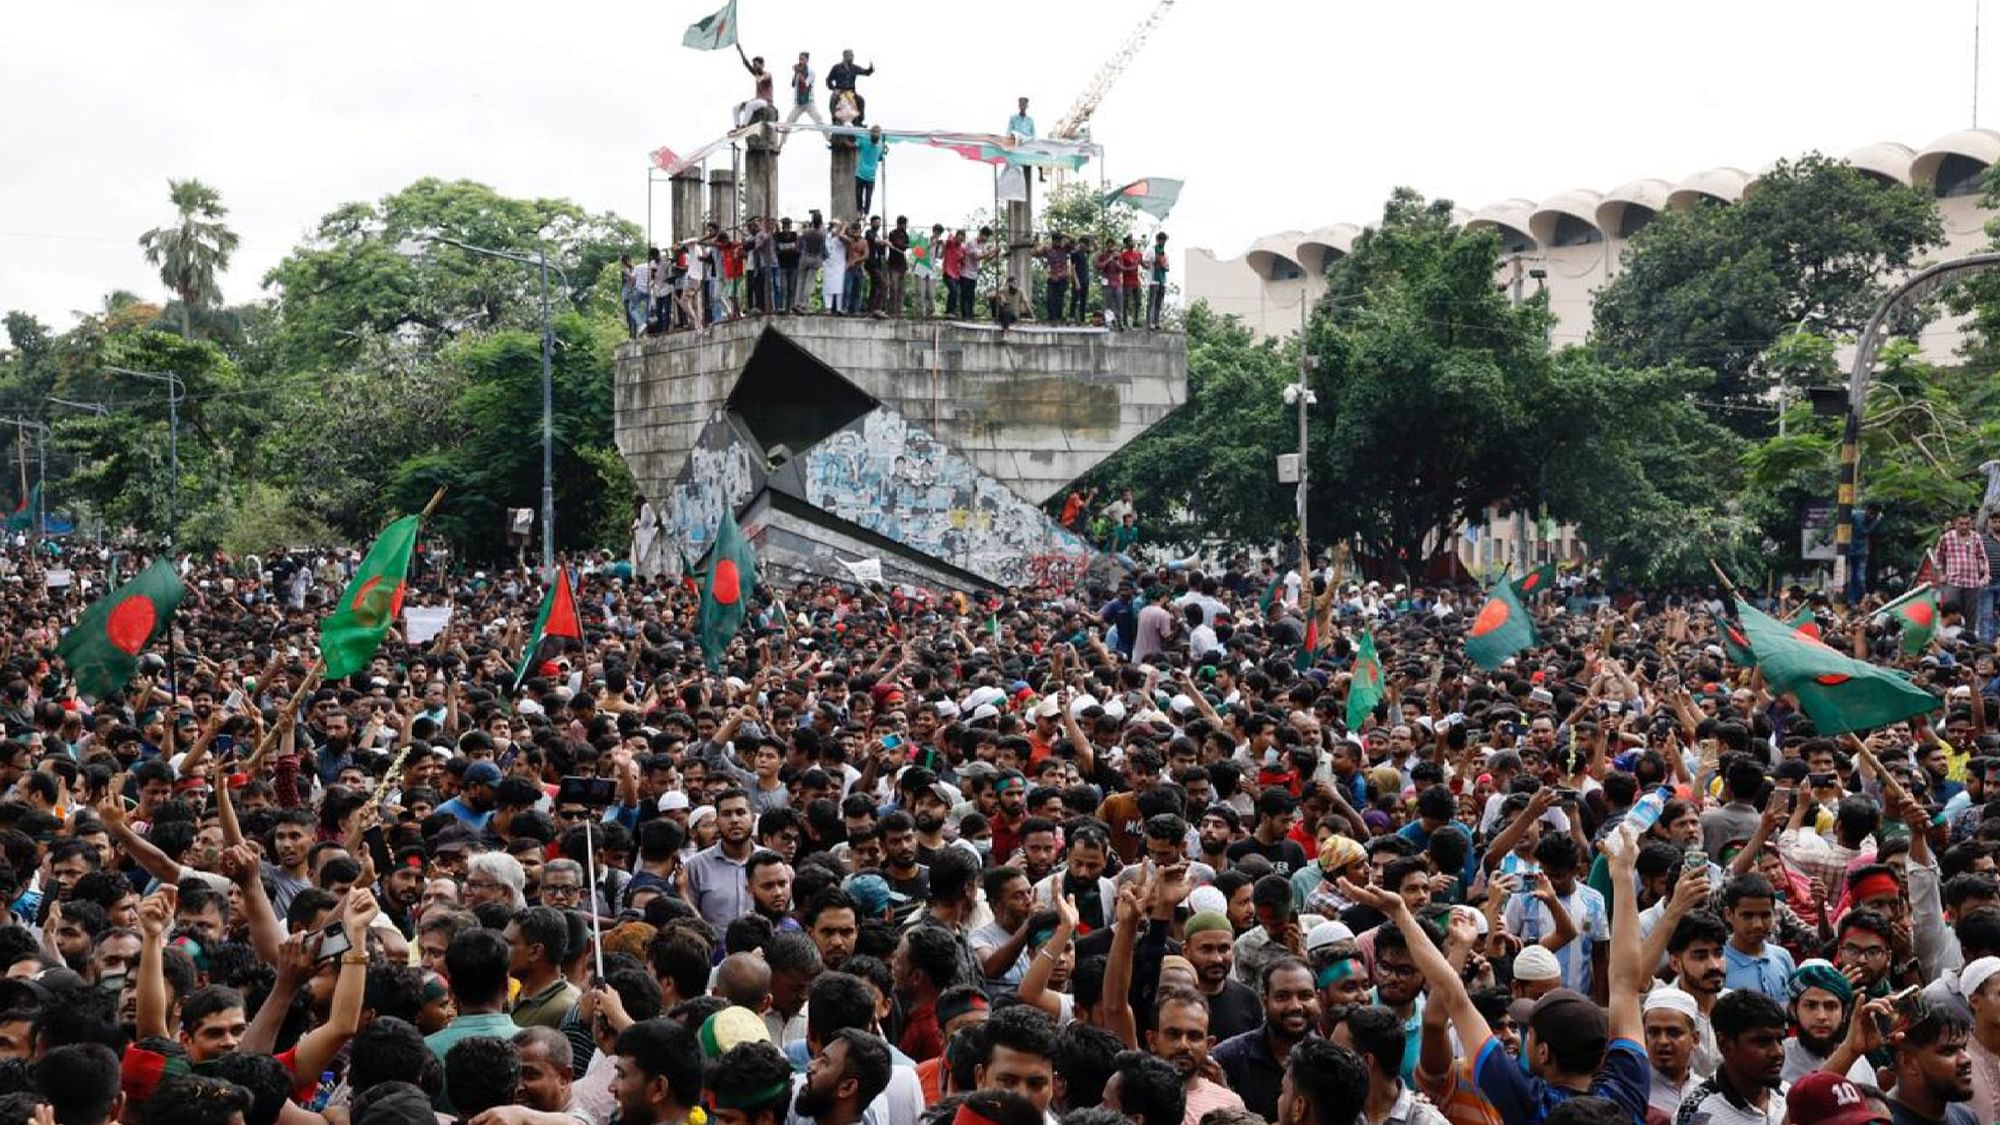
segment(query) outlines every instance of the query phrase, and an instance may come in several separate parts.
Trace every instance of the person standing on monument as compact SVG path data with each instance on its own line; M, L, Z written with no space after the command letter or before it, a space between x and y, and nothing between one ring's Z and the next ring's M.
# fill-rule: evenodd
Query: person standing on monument
M1008 120L1007 133L1020 139L1032 139L1036 136L1035 123L1028 113L1029 99L1024 96L1019 98L1017 112Z
M1135 240L1129 235L1123 240L1123 247L1118 259L1121 276L1121 289L1124 302L1124 309L1121 319L1128 326L1136 326L1140 320L1143 256L1136 246Z
M1168 237L1165 231L1156 232L1153 246L1148 256L1148 268L1150 275L1150 283L1148 288L1147 329L1156 330L1160 327L1167 281L1170 264L1166 249Z
M904 317L906 300L909 250L911 242L907 216L898 215L894 227L887 237L886 265L888 288L888 315L895 320Z
M824 221L820 211L809 211L810 220L806 229L801 235L798 274L794 288L793 312L801 314L809 313L811 296L819 280L819 271L827 260L829 244Z
M773 279L774 301L771 310L776 314L790 310L798 302L797 277L801 253L799 235L793 228L791 218L779 219L779 230L773 235L777 266Z
M847 254L847 226L842 222L836 219L830 226L826 239L826 251L823 297L824 309L831 315L840 316L846 308Z
M1081 325L1088 322L1091 275L1094 257L1094 237L1086 233L1079 239L1074 240L1070 247L1070 271L1073 287L1070 316L1075 323Z
M786 124L795 123L802 116L810 117L815 124L824 125L825 121L817 108L815 97L815 74L811 66L809 52L801 51L791 73L791 84L795 104L785 119Z
M871 216L868 220L864 237L866 246L865 269L868 291L866 297L866 309L873 315L883 315L886 296L886 270L887 244L882 229L880 216Z
M835 92L829 106L836 105L844 92L852 101L854 106L853 126L866 126L866 102L856 88L856 79L861 76L872 76L875 70L872 64L864 68L856 66L853 61L854 53L849 49L842 52L842 61L831 68L826 80L828 89ZM861 210L866 213L866 207Z
M1068 288L1070 284L1071 238L1051 231L1048 244L1037 248L1034 253L1043 260L1046 270L1046 322L1052 326L1061 324L1067 307ZM1025 108L1027 98L1020 100Z
M1106 328L1118 329L1123 308L1122 287L1123 275L1119 247L1114 243L1107 243L1106 247L1095 258L1094 265L1102 279L1104 294L1103 312Z
M961 229L953 232L944 243L941 253L942 269L946 294L945 317L951 320L962 316L959 284L964 264L965 232Z
M912 251L912 273L916 282L916 297L919 317L923 319L936 317L935 280L938 274L938 256L945 247L945 227L941 224L934 224L927 240L919 236Z

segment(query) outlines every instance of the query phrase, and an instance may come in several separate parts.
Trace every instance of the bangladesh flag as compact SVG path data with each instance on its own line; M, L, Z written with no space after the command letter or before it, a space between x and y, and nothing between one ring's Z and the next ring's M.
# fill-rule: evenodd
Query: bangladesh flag
M1794 694L1821 736L1875 728L1936 709L1940 700L1892 671L1841 654L1795 626L1774 619L1738 598L1734 604L1766 681L1774 692Z
M683 46L701 50L714 50L737 45L736 1L730 0L721 9L689 25L683 34Z
M517 691L541 660L545 642L552 638L568 638L582 641L580 622L574 599L574 590L566 567L558 567L554 581L543 599L531 638L524 650L512 688Z
M1134 181L1104 194L1101 201L1106 205L1123 202L1153 217L1157 221L1164 222L1175 203L1184 184L1182 180L1159 177L1152 177Z
M34 520L34 514L38 508L41 485L38 481L32 487L6 519L6 528L10 531L25 531L32 527Z
M171 562L161 558L115 591L91 605L58 644L57 652L84 695L100 699L112 696L124 688L136 669L138 656L162 630L184 596L184 587Z
M1822 635L1817 618L1810 606L1801 606L1787 622L1796 631L1814 640L1822 640Z
M406 577L422 516L410 515L391 523L370 548L337 605L322 623L320 644L327 680L343 679L363 669L372 658L401 609L407 587Z
M1523 602L1532 601L1536 596L1555 589L1557 570L1555 563L1551 561L1543 564L1511 583L1515 596Z
M1503 582L1495 585L1488 600L1475 618L1464 646L1467 657L1484 669L1492 671L1517 652L1536 643L1536 636L1529 616L1516 595L1513 582Z
M720 670L722 653L742 625L747 611L746 603L755 585L755 555L736 521L733 510L725 508L707 570L703 577L702 597L699 615L700 641L708 668L712 671Z
M1313 612L1307 622L1303 643L1295 660L1295 669L1302 672L1310 668L1318 656L1321 647L1318 628L1318 614Z
M1259 608L1260 616L1268 616L1271 606L1277 601L1282 585L1283 576L1281 572L1277 577L1274 577L1265 590L1259 600Z
M1348 689L1346 712L1346 724L1349 732L1358 732L1367 716L1379 705L1384 696L1384 682L1378 652L1370 630L1363 632L1359 643Z
M1756 663L1755 654L1750 650L1748 638L1739 623L1723 615L1717 619L1722 645L1731 663L1748 668Z
M1925 583L1882 607L1877 613L1878 617L1888 617L1899 622L1902 652L1906 655L1914 655L1926 648L1934 634L1939 615L1938 598L1934 586Z

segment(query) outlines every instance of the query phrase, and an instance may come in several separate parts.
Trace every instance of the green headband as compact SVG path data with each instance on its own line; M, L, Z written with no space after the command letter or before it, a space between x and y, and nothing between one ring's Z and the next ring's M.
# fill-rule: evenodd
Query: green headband
M721 1091L710 1088L707 1101L712 1109L758 1110L769 1106L791 1092L792 1085L789 1079L775 1082L761 1089L737 1095L724 1096Z
M1332 963L1322 970L1315 978L1316 988L1327 988L1340 981L1354 975L1355 962L1351 959L1343 959Z

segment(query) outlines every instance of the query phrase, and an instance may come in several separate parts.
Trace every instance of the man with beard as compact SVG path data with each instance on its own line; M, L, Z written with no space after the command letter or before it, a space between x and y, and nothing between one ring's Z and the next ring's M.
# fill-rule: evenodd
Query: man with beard
M619 1125L668 1125L685 1120L690 1110L701 1104L703 1088L703 1061L695 1036L682 1025L663 1017L633 1023L618 1035L614 1049L615 1059L612 1087Z
M1018 852L1007 862L1020 868L1031 884L1039 884L1053 871L1059 851L1057 824L1052 820L1038 816L1026 817L1020 824ZM1007 854L996 851L995 855Z
M828 971L837 971L854 952L859 930L859 914L853 898L844 890L835 886L817 895L806 908L803 919L806 932L819 950L824 968Z
M1277 1120L1280 1090L1286 1074L1285 1063L1293 1047L1313 1032L1316 994L1312 974L1305 962L1286 956L1265 968L1262 981L1263 1024L1217 1045L1211 1054L1227 1078L1227 1085L1239 1094L1247 1109L1269 1120Z
M458 795L437 806L436 812L449 812L475 833L483 831L492 817L497 804L498 787L503 779L498 766L489 761L480 760L471 762L464 771Z
M1205 1000L1208 1029L1216 1040L1229 1039L1254 1029L1262 1019L1262 1007L1256 991L1233 977L1234 932L1227 915L1217 911L1202 911L1191 916L1185 924L1182 953L1195 968L1198 990Z
M1079 917L1077 936L1084 936L1106 927L1112 919L1117 893L1114 881L1103 876L1110 850L1108 839L1101 827L1087 826L1073 832L1066 863L1036 886L1036 900L1045 907L1053 907L1059 892L1074 903Z
M1668 939L1668 963L1675 975L1673 986L1693 997L1697 1008L1695 1020L1696 1040L1692 1062L1694 1072L1702 1077L1712 1074L1719 1061L1708 1016L1723 988L1726 973L1724 949L1729 938L1729 928L1710 911L1696 911L1680 919Z
M1973 1068L1968 1046L1971 1034L1971 1022L1953 1007L1935 1005L1909 1024L1893 1043L1895 1083L1889 1101L1893 1125L1980 1125L1981 1119L1966 1103L1973 1095ZM1887 999L1869 1002L1850 1023L1850 1036L1829 1061L1828 1070L1835 1070L1856 1055L1880 1044L1872 1016L1877 1013L1894 1019L1897 1012Z
M1002 856L1010 855L1021 843L1023 825L1027 819L1027 781L1019 771L1009 769L993 778L992 789L998 803L997 811L988 815L993 837L993 853Z
M1789 985L1792 1019L1797 1033L1785 1042L1785 1068L1782 1076L1787 1083L1795 1082L1808 1073L1820 1069L1846 1036L1848 1013L1855 997L1851 979L1824 959L1813 958L1802 963L1792 975ZM1847 1073L1850 1078L1867 1086L1876 1084L1874 1069L1866 1059L1857 1059Z
M1197 859L1219 872L1226 870L1229 865L1227 849L1236 841L1242 820L1231 806L1216 803L1203 809L1197 827Z
M1688 1095L1698 1087L1705 1077L1694 1074L1691 1064L1697 1039L1695 1025L1700 1016L1693 997L1679 989L1668 986L1649 991L1643 1002L1642 1018L1651 1079L1645 1125L1671 1125Z
M799 923L791 916L793 871L785 860L775 851L760 849L752 854L745 866L746 882L754 912L771 922L776 932L787 932L801 930Z
M843 1028L827 1041L809 1063L802 1085L797 1086L791 1115L801 1123L809 1121L816 1125L854 1125L862 1119L864 1111L889 1085L892 1066L888 1045L879 1037L857 1028Z
M1677 1125L1777 1125L1785 1119L1784 1084L1786 1012L1776 1001L1759 992L1747 989L1732 991L1718 999L1710 1016L1722 1060L1715 1074L1686 1095L1675 1118Z
M383 914L408 941L415 938L419 912L418 905L425 883L425 851L419 844L396 849L394 867L377 883L376 890ZM575 901L551 902L545 876L543 903L561 908L573 907Z
M1053 925L1053 919L1038 919L1031 883L1021 870L1009 866L1001 866L985 872L982 878L987 903L993 912L993 920L974 929L966 936L974 955L980 964L981 977L989 994L1016 990L1027 970L1030 954L1029 947L1032 933Z
M879 826L883 852L884 872L892 892L895 920L900 923L917 911L930 896L929 867L920 861L915 821L910 813L899 810L883 818Z
M719 929L754 909L748 889L748 862L756 848L752 839L753 817L749 793L739 788L728 789L717 795L714 804L718 835L717 843L696 853L681 866L685 896L707 922Z
M1235 1092L1202 1076L1213 1040L1208 1002L1198 991L1182 988L1162 989L1158 996L1154 1026L1146 1035L1152 1053L1172 1064L1181 1076L1185 1098L1184 1125L1196 1125L1208 1111L1220 1108L1243 1109L1243 1101Z
M937 857L949 844L944 831L956 794L952 787L942 782L931 780L919 782L915 789L913 811L918 862L926 866L935 863ZM927 771L922 771L926 777L935 777Z

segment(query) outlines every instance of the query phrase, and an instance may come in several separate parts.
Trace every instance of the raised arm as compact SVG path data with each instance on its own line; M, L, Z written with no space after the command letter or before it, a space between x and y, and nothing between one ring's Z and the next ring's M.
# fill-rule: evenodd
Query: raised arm
M139 1038L172 1036L168 1027L169 997L163 969L163 938L172 921L177 903L177 887L164 886L142 900L139 909L142 942L135 995L136 1003L136 1027Z
M1052 950L1064 948L1071 939L1080 917L1072 897L1062 891L1059 879L1053 889L1058 918L1058 923L1049 941L1036 951L1018 989L1020 1000L1057 1018L1061 1017L1061 997L1047 988L1058 956Z
M328 1020L304 1036L296 1047L295 1068L298 1075L318 1075L358 1031L368 964L367 943L369 925L379 909L376 899L370 890L356 888L349 892L342 920L351 948L341 955Z
M244 912L252 944L260 959L267 963L276 963L286 932L283 920L278 917L263 887L261 861L255 848L245 843L226 847L221 859L222 872L238 886L244 902Z
M1614 1039L1623 1038L1644 1042L1640 997L1652 968L1642 965L1636 897L1631 891L1640 847L1629 825L1621 824L1605 839L1604 848L1610 863L1614 886L1625 891L1614 896L1610 958L1610 982L1608 998L1610 1036Z
M1429 1005L1443 1006L1458 1034L1463 1058L1476 1059L1492 1036L1489 1026L1474 1004L1459 974L1420 926L1399 894L1373 886L1360 887L1341 877L1337 882L1341 892L1354 902L1373 907L1387 916L1404 934L1413 960L1429 985Z
M1674 930L1682 919L1708 899L1711 889L1705 867L1699 870L1684 871L1653 930L1643 939L1639 961L1649 976L1657 972L1657 966L1665 955ZM1631 894L1629 882L1622 892L1614 886L1614 894L1622 897Z
M1138 932L1145 925L1146 907L1150 894L1150 885L1142 878L1119 889L1115 910L1114 935L1106 966L1098 1015L1099 1024L1118 1036L1127 1048L1137 1048L1137 1028L1130 997L1133 964Z

